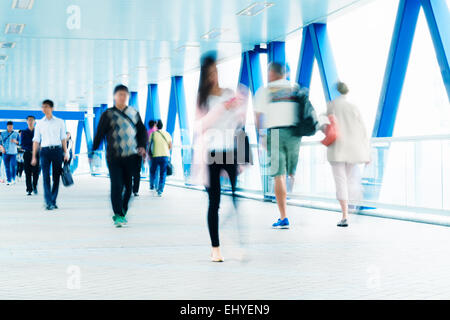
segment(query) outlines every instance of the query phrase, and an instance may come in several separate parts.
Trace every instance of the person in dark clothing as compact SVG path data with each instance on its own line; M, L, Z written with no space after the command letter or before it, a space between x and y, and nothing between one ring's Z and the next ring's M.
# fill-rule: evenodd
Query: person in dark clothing
M31 164L33 148L33 142L35 126L35 116L28 116L27 119L28 129L21 131L21 146L24 151L23 157L24 161L24 168L26 179L26 191L29 196L33 194L31 193L37 194L37 187L40 171L40 165L32 166ZM39 165L39 158L37 162ZM36 157L39 157L38 153Z
M123 85L118 85L114 91L114 96L115 106L105 111L102 115L99 122L93 145L93 151L97 150L100 146L102 140L106 138L107 144L107 162L109 171L111 186L111 200L114 213L113 220L117 228L127 224L126 216L128 211L132 190L132 178L137 169L138 163L142 161L142 157L146 155L146 147L148 140L146 129L142 121L138 111L127 106L129 95L129 91L127 87Z
M139 157L136 164L136 169L133 175L132 180L132 189L133 194L135 197L139 196L140 181L141 179L142 161L143 161L142 157Z

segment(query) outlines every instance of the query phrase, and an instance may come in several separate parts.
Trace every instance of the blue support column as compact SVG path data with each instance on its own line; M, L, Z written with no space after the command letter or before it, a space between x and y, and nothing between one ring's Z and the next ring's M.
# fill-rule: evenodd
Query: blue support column
M158 85L156 84L149 84L148 87L148 91L146 108L145 119L145 125L148 126L148 122L151 120L157 120L161 119L160 110L159 98L158 89Z
M74 146L74 154L72 166L71 170L74 172L78 167L79 160L79 156L81 152L81 147L83 131L84 131L84 120L82 121L78 121L76 136L76 138Z
M450 14L446 2L442 0L421 0L421 2L431 34L437 57L447 94L450 101L450 22Z
M309 25L303 29L302 43L301 48L297 73L297 82L301 87L310 88L313 70L314 58L316 58L318 65L325 97L327 101L333 100L339 96L336 86L338 79L338 75L327 31L327 24L315 23L310 25Z
M94 113L93 132L93 136L95 136L97 132L98 125L102 114L107 110L108 106L107 104L102 104L98 107L94 107L93 109ZM103 151L105 146L105 142L103 141L102 141L99 148L100 151Z
M314 50L308 26L303 29L302 41L298 66L297 75L297 83L302 87L306 88L310 88L312 76L314 60Z
M268 62L270 63L275 62L280 64L286 66L286 65L285 42L277 41L273 41L275 42L270 42L268 45Z
M84 123L84 130L87 147L88 152L92 151L93 145L93 140L92 136L89 122L89 118L85 118Z
M308 26L315 55L318 65L321 77L323 89L325 94L325 98L329 101L333 100L339 96L336 86L338 78L336 67L327 31L327 25L325 24L316 23Z
M259 53L255 51L247 51L242 54L241 71L240 69L239 83L249 88L254 96L258 90L263 84L260 61Z
M253 51L244 52L242 55L242 59L239 80L239 84L248 87L254 96L258 90L263 84L260 60L259 53L258 51L252 50ZM265 198L267 193L268 187L268 176L265 172L265 164L266 162L265 155L261 153L259 159L260 164L261 180L263 188L263 194ZM256 132L256 136L259 141L259 132Z
M383 85L373 132L373 137L392 137L395 122L409 59L420 8L420 0L400 0L400 2L394 29Z
M103 113L108 107L108 105L106 104L102 104L98 107L94 107L93 109L94 115L94 135L96 134L99 121L100 121L101 116Z
M190 173L191 157L191 146L189 126L187 110L185 96L183 78L182 76L173 76L171 79L171 90L167 123L167 131L173 136L175 129L176 117L178 116L181 140L182 148L181 152L183 165L184 176L188 177Z
M129 102L129 106L133 107L135 109L139 112L138 94L139 93L135 91L131 91L130 94Z

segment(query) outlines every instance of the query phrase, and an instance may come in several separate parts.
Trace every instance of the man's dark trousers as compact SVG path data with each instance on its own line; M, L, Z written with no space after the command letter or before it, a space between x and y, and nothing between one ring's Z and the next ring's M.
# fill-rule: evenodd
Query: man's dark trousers
M47 206L56 205L56 201L58 194L59 188L60 178L62 171L63 156L63 152L62 147L45 147L41 149L40 155L42 168L44 191L44 196ZM50 185L50 165L52 169L53 186Z
M39 177L40 169L40 165L34 166L31 165L32 157L32 152L30 151L25 151L24 156L24 167L26 178L26 191L29 192L33 192L37 187ZM37 163L39 164L39 156L37 159Z
M136 194L139 193L140 183L141 178L142 162L142 157L139 156L137 160L136 167L136 169L133 175L133 177L132 192Z
M129 200L130 200L132 192L132 179L137 169L136 167L141 159L139 155L135 154L127 157L118 157L107 159L111 186L111 201L114 214L118 216L125 216L128 209Z

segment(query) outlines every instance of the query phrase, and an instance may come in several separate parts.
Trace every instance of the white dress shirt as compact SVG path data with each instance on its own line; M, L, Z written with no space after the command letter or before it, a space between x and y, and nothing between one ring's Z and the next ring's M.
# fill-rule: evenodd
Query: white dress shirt
M40 143L41 147L45 147L62 146L62 140L66 139L66 130L64 121L52 115L52 119L48 119L45 117L38 121L36 125L35 130L33 141Z

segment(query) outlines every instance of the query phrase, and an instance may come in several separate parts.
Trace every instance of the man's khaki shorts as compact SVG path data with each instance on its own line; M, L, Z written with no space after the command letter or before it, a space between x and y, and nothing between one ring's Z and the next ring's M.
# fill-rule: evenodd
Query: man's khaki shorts
M280 128L270 129L268 133L267 146L269 162L269 175L273 177L287 175L295 175L299 157L299 152L301 141L301 137L295 136L293 134L294 128L288 127Z

